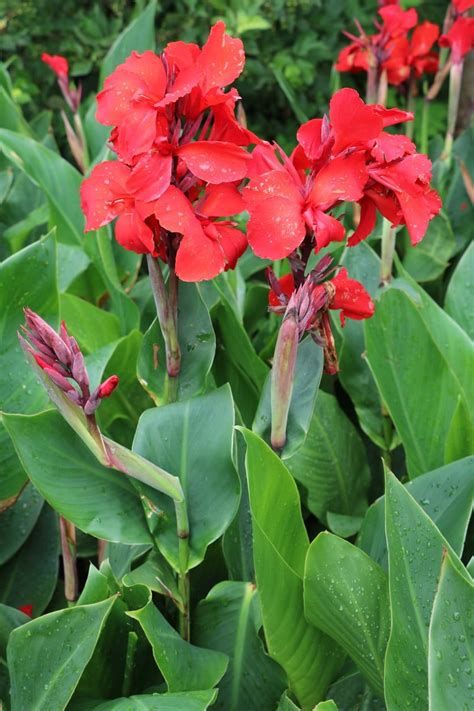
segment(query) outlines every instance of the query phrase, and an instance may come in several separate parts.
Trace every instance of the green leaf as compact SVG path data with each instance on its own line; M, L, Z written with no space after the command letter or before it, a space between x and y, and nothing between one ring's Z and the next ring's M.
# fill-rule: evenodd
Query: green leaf
M216 357L216 366L221 365L222 370L218 382L230 382L235 400L245 422L253 419L268 372L268 368L256 353L247 333L236 316L235 312L225 300L217 308L216 315L218 326L218 340L221 347L216 355L222 355L219 361Z
M261 618L257 590L253 584L241 582L222 582L215 586L197 607L194 619L194 629L193 638L199 645L223 652L229 657L229 667L219 685L219 693L215 709L223 711L239 711L244 708L253 711L274 708L286 684L285 678L277 664L266 654L259 636Z
M315 708L314 711L338 711L338 707L334 701L332 700L329 700L318 703Z
M429 632L429 704L432 711L447 709L468 709L473 697L472 673L474 658L474 621L473 617L474 585L468 573L462 574L448 553L443 560L438 588L434 602Z
M23 308L27 306L36 311L54 327L58 325L58 299L56 269L56 245L53 237L51 233L47 237L20 251L0 264L0 332L2 336L0 344L0 408L5 411L35 412L45 406L47 398L42 388L37 384L35 373L27 362L19 343L17 332L24 321Z
M201 648L184 641L150 600L144 607L136 611L126 613L132 618L138 621L142 628L152 647L155 661L163 676L170 692L181 691L195 691L214 687L225 673L228 663L227 656L217 651Z
M376 315L365 323L368 360L386 406L402 440L407 457L407 465L411 478L444 463L444 448L446 439L459 396L466 398L466 403L474 401L467 398L472 386L468 385L466 375L474 365L474 350L467 345L465 351L456 351L456 345L459 337L457 325L451 321L452 327L442 331L445 348L441 348L433 335L434 331L442 329L447 325L433 316L428 316L429 324L422 315L424 305L419 306L404 292L392 288L385 292L378 303ZM460 380L458 369L461 363L467 369ZM449 344L452 351L446 352Z
M361 428L372 440L376 445L384 449L390 448L391 442L386 442L386 438L382 410L380 394L365 357L365 342L363 321L347 319L344 328L340 328L339 319L334 319L334 324L341 341L338 345L338 352L340 369L338 375L340 382L353 401ZM374 299L379 290L381 262L378 256L367 243L363 242L356 249L348 248L344 252L341 262L352 278L359 280Z
M272 66L271 68L274 74L278 84L286 97L290 106L299 122L304 123L308 121L308 117L304 111L296 97L292 88L281 70L277 66Z
M79 438L56 411L49 411L33 416L4 415L4 423L13 441L20 459L32 482L52 507L85 532L103 539L125 543L148 543L150 539L138 495L124 474L102 466L89 451Z
M32 132L28 124L24 118L20 108L14 101L10 95L3 86L0 86L0 127L15 132L28 136L32 136Z
M121 580L126 573L130 572L133 561L140 557L150 549L151 545L142 544L136 545L130 545L108 542L106 552L110 565L111 569L117 580Z
M232 451L234 412L230 390L228 386L188 401L176 403L146 411L140 418L133 446L134 451L172 474L179 476L187 505L190 530L190 568L203 560L207 546L220 537L233 519L238 505L240 493L239 480L232 461ZM161 512L157 541L159 549L174 568L178 569L178 542L174 507L170 499L149 488L143 488L144 493Z
M443 212L430 222L427 233L421 242L414 249L409 242L403 262L405 268L411 276L419 282L428 282L433 281L440 277L449 265L449 261L456 249L455 239L449 218Z
M46 196L57 220L53 222L57 227L59 241L69 244L82 246L83 239L84 220L80 206L79 191L82 178L78 171L58 154L31 138L0 128L0 147L5 153L9 160L28 176L33 183L40 187Z
M116 597L88 606L79 606L54 612L32 621L13 631L8 644L8 661L11 678L11 693L12 711L22 711L26 709L35 709L35 711L48 711L65 708L95 648L103 626L116 600Z
M4 703L5 709L9 705L10 695L10 684L8 668L6 660L6 652L8 640L11 633L14 629L31 620L27 615L14 608L0 604L0 703Z
M4 426L0 415L0 510L11 504L11 498L18 496L22 488L27 481L27 477L15 451L13 444Z
M474 452L474 427L465 401L458 395L458 402L447 434L445 446L445 462L448 463L456 461L460 459L468 452Z
M120 324L117 317L113 314L100 309L86 301L70 294L62 294L60 299L61 317L66 322L69 332L74 335L81 349L86 353L90 353L120 338Z
M341 666L344 656L340 647L324 634L305 621L303 607L303 580L305 559L309 544L301 513L299 497L295 482L278 456L255 434L247 430L242 430L247 444L246 464L253 524L254 560L257 584L260 597L264 632L269 654L282 666L288 677L291 689L304 708L310 708L323 697L329 684Z
M319 390L307 438L303 445L296 454L286 461L287 467L298 482L303 485L307 493L306 503L311 512L325 522L328 511L349 515L362 515L367 507L366 493L370 478L365 449L358 433L355 428L340 408L335 397Z
M281 697L276 711L300 711L299 707L289 698L287 690L285 691Z
M395 711L413 708L421 711L428 708L428 630L444 548L449 550L456 559L455 553L431 520L394 475L386 471L386 503L385 510L389 563L389 584L392 626L385 659L385 697L387 706ZM457 566L462 569L461 563L457 560Z
M59 531L56 513L45 505L29 537L17 553L4 565L0 569L0 601L10 606L17 607L28 604L32 604L34 617L40 615L48 605L56 587L59 563Z
M146 561L125 575L122 580L123 585L130 587L134 585L143 585L152 590L168 597L178 605L185 606L179 591L174 573L164 558L156 551L152 551Z
M472 295L474 288L474 243L471 243L458 263L449 283L445 299L445 310L464 330L468 334L471 339L474 339L474 309L473 311L470 295Z
M305 442L313 415L323 368L323 350L308 336L300 343L298 347L293 390L288 417L287 430L287 441L282 452L282 458L286 460L292 457ZM270 372L266 379L252 429L266 441L270 443L271 425L271 381L272 373Z
M59 242L57 246L58 250L58 287L61 292L65 292L75 279L86 270L90 263L90 259L82 248L77 246L64 244Z
M0 513L0 566L4 563L16 553L26 540L34 527L39 516L44 502L41 496L32 485L27 485L21 493L16 503L5 511Z
M156 8L156 0L152 0L141 14L134 20L130 24L117 38L109 50L102 64L100 75L100 85L102 85L105 78L134 51L141 52L155 49L155 28L154 24Z
M406 489L424 510L447 540L455 552L460 556L462 552L467 529L471 514L474 489L474 457L469 457L424 474L406 484ZM361 528L358 545L386 570L388 567L385 528L385 495L369 508Z
M143 386L157 404L163 405L169 401L170 388L177 387L176 400L185 400L203 392L214 357L216 342L211 320L207 309L195 284L180 282L179 288L178 335L181 351L181 370L178 378L169 379L166 369L165 346L158 320L154 320L144 337L138 363L138 377Z
M213 690L200 691L164 694L155 694L135 695L125 698L116 699L102 703L98 705L94 702L90 705L86 703L83 705L76 706L70 711L183 711L206 711L216 698L217 691Z
M388 579L383 570L366 554L348 542L324 531L310 545L307 556L304 581L305 613L308 620L335 640L349 654L371 686L379 693L383 694L384 657L390 626L388 591Z

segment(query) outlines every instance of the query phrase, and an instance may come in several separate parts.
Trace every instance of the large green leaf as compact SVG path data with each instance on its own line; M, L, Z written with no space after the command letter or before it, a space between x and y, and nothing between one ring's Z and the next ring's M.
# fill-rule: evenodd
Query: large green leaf
M134 20L130 24L117 38L109 50L103 61L100 73L100 82L101 86L106 77L134 51L141 52L155 49L155 30L154 23L156 8L156 0L152 0L141 14Z
M284 460L293 456L305 442L314 412L316 399L322 374L324 358L322 348L308 337L299 344L298 348L293 389L288 417L287 430L287 440L281 455ZM271 425L271 383L272 373L270 372L266 379L252 429L266 441L270 443Z
M15 451L13 444L4 426L0 415L0 510L12 503L12 499L18 495L24 485L27 481L27 477Z
M0 127L3 129L7 129L28 136L32 136L32 130L24 118L19 105L15 103L10 94L6 91L4 87L0 85Z
M181 369L178 378L168 378L166 367L165 346L158 320L154 320L144 337L138 364L138 376L143 386L158 405L165 404L173 399L186 400L203 391L214 358L215 348L215 336L208 311L195 284L179 282L178 338L181 350Z
M220 652L202 648L184 641L150 600L144 607L136 611L126 613L132 618L138 621L151 645L156 663L162 673L170 692L181 691L192 691L212 688L216 685L225 673L228 663L228 657Z
M283 463L267 444L255 434L247 430L242 430L248 447L246 461L253 526L254 559L257 585L261 603L263 626L269 653L283 668L287 675L291 689L305 710L311 707L323 698L326 690L342 663L344 654L336 643L305 620L303 606L303 580L305 559L309 544L300 509L300 503L296 484Z
M445 310L465 331L469 335L471 339L474 339L474 310L472 307L472 295L474 288L474 243L471 243L458 263L449 283L445 299Z
M458 555L462 554L467 529L471 515L474 490L474 457L468 457L420 476L406 484L406 489L431 519ZM388 568L386 534L385 536L385 495L369 508L360 531L358 545L386 570Z
M230 390L228 386L185 402L180 402L146 411L140 419L133 446L133 450L172 474L179 476L187 504L190 530L190 567L196 566L203 559L208 545L222 535L234 517L238 505L240 492L239 480L232 459L234 412ZM171 565L178 569L178 544L174 507L170 499L147 487L142 490L161 512L157 541L159 548Z
M0 604L0 703L3 703L6 709L9 702L9 694L10 686L8 668L6 658L6 653L9 636L14 629L31 620L28 616L15 608Z
M386 501L385 509L389 564L389 584L392 626L385 659L385 700L391 711L405 711L409 707L421 711L428 708L428 630L444 549L450 551L457 562L456 567L463 567L446 540L423 510L393 474L386 472Z
M59 529L56 514L48 507L44 507L30 535L19 551L0 568L0 602L15 607L29 604L33 606L33 615L38 617L44 610L50 601L56 587L59 563Z
M86 353L90 353L120 338L120 324L116 315L103 310L84 300L70 294L62 294L60 299L61 317L66 322L69 332L74 335L81 349Z
M427 233L421 242L414 249L407 239L407 250L403 262L405 268L411 276L419 282L428 282L433 281L440 277L448 266L450 260L456 249L455 239L450 221L446 214L442 213L430 222Z
M340 369L338 375L340 382L352 399L362 429L376 444L384 449L389 449L392 443L388 441L385 433L380 394L365 358L365 342L363 321L347 319L343 329L339 324L339 319L333 319L339 336L338 351ZM346 248L341 259L341 263L348 271L350 277L359 280L374 299L379 290L380 276L380 259L371 247L364 241L356 249Z
M11 679L11 697L12 711L24 711L29 708L38 711L48 711L65 708L95 648L103 626L117 598L112 598L92 605L75 607L54 612L32 621L13 631L10 637L7 653Z
M421 315L425 307L415 302L404 292L390 288L382 296L377 305L376 316L365 323L368 360L387 408L401 438L406 452L408 469L412 478L444 463L445 440L460 396L470 402L467 396L471 389L467 381L474 364L474 350L468 346L460 352L456 347L461 332L456 324L451 321L452 328L442 320L428 314L426 319ZM445 347L441 347L432 333L441 330ZM468 369L459 378L459 366Z
M16 412L35 412L45 406L47 398L42 388L37 384L35 374L27 362L19 343L17 333L24 321L23 308L27 306L37 312L54 326L58 325L58 298L56 268L56 245L52 234L22 250L0 264L0 407L3 411Z
M43 505L43 499L36 489L31 485L27 485L13 506L0 513L0 565L4 563L15 554L26 540L34 527L39 516Z
M320 390L317 397L316 404L306 441L296 454L286 461L287 467L298 482L303 485L307 493L306 506L321 520L326 521L327 511L348 515L363 515L367 505L366 492L370 478L364 446L357 431L340 408L335 397Z
M79 438L56 411L48 411L34 416L4 415L4 421L22 463L34 485L51 506L85 532L107 540L129 543L148 543L150 539L138 495L124 474L102 466L89 451Z
M207 691L202 691L162 694L153 694L135 695L125 698L119 698L96 705L96 702L86 702L74 705L71 711L206 711L213 702L216 697L217 691L211 689Z
M472 674L474 659L474 584L467 571L461 572L448 553L443 560L438 588L434 602L429 632L429 703L431 711L443 711L443 709L468 709L473 700L473 689Z
M266 653L259 637L259 630L261 626L261 616L257 591L253 584L241 582L222 582L213 588L204 600L199 603L195 612L193 640L200 645L223 652L229 657L229 667L219 685L219 695L214 709L224 711L239 711L244 708L253 711L275 708L281 694L286 685L286 681L281 669Z
M370 557L350 543L327 532L322 532L311 544L307 554L304 585L305 613L307 619L334 639L350 655L369 683L378 693L383 694L384 657L390 626L390 614L387 575Z
M84 218L80 207L79 192L82 177L78 171L58 154L31 138L0 128L0 147L12 163L25 173L33 182L41 188L47 197L54 217L54 223L57 227L59 241L69 244L75 244L82 245L83 240Z

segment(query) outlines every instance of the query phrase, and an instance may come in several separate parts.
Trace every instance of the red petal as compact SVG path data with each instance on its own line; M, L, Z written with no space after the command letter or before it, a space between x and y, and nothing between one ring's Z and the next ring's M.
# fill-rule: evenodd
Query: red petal
M347 242L348 246L352 247L364 240L374 230L376 223L376 208L374 203L368 198L364 197L360 202L361 211L359 223L356 229Z
M345 232L343 225L335 218L319 210L314 210L314 222L316 241L316 252L327 246L331 242L344 240Z
M312 119L304 124L297 130L297 139L299 143L303 148L306 155L309 159L314 160L318 157L318 153L322 145L321 132L323 123L323 119Z
M298 203L301 211L303 204L303 199L292 177L280 166L280 169L270 171L251 180L248 186L243 191L244 200L248 210L252 211L255 208L259 206L261 202L271 197L277 196L287 198L289 201Z
M282 294L290 298L293 293L295 287L294 282L293 274L290 273L278 279L278 283ZM270 289L269 294L269 305L273 307L281 307L281 303L277 295L273 289Z
M67 77L69 72L68 60L64 57L60 55L52 55L43 52L41 56L41 60L51 68L55 73L59 77ZM25 607L31 607L30 605Z
M201 85L204 93L215 87L224 87L232 83L242 72L245 62L245 55L242 41L225 34L225 24L221 20L211 28L209 36L201 52L198 63L202 78Z
M181 190L174 186L170 186L167 190L158 200L153 203L153 207L154 213L163 228L171 232L175 232L183 234L187 226L197 221L191 203Z
M279 196L275 196L261 202L256 209L252 211L247 227L248 241L256 255L268 259L279 259L287 256L300 245L304 238L306 231L305 224L302 214L301 206L298 202Z
M391 36L396 36L400 34L404 34L416 25L418 20L418 16L416 10L412 8L404 12L398 5L391 5L380 8L378 12L382 16L384 28Z
M158 199L167 189L170 185L172 165L173 159L171 154L167 155L163 155L157 152L151 152L143 155L133 169L127 182L127 186L130 192L134 194L136 198L146 202Z
M330 304L330 309L341 309L344 316L352 319L359 320L371 317L374 314L375 308L370 295L361 283L353 279L348 278L348 274L346 269L341 269L339 273L330 281L335 288L335 294Z
M397 162L369 169L369 173L373 178L387 187L398 192L402 192L406 191L413 195L418 194L420 189L420 181L424 183L428 183L431 177L431 162L424 154L414 154L408 156Z
M338 201L358 201L362 196L362 192L368 178L364 153L352 153L346 157L342 156L335 158L323 167L316 176L310 195L310 200L312 204L326 208Z
M418 57L428 54L439 35L439 28L436 24L426 21L415 28L411 40L411 57Z
M249 155L244 150L230 143L205 141L197 141L181 146L178 150L179 155L189 169L196 177L210 183L221 183L239 181L246 177Z
M98 122L105 125L117 125L126 119L127 115L130 111L130 102L137 93L144 89L144 85L142 80L138 75L126 70L121 65L104 81L104 89L97 96L97 106L96 117Z
M125 209L124 197L128 194L126 183L130 173L130 168L117 161L106 161L95 166L89 177L83 181L80 189L81 205L86 221L85 231L97 229L110 222Z
M416 150L416 146L408 137L401 134L395 135L382 132L377 139L371 152L371 154L378 163L390 162L403 157L408 154L413 154Z
M154 101L159 101L163 96L165 92L167 83L167 78L162 59L153 52L149 50L140 55L134 50L121 67L134 74L141 79L145 88L147 98Z
M456 20L447 34L443 34L439 40L439 45L443 47L451 47L453 64L460 63L465 55L474 47L474 18L461 17Z
M226 266L225 256L218 242L207 237L199 221L195 220L187 226L185 232L178 248L176 259L176 272L179 278L184 281L199 281L212 279L224 270Z
M126 118L115 131L113 143L118 155L127 163L132 163L135 157L150 150L154 142L157 135L157 110L150 105L145 103L135 105L127 111Z
M409 121L414 119L414 113L404 111L396 108L388 109L380 105L373 105L373 109L377 116L381 118L383 124L383 128L393 125Z
M383 125L382 120L371 106L367 106L361 99L358 93L354 89L344 88L333 95L330 104L330 118L335 138L334 153L338 153L348 147L365 143L377 137L381 132Z
M438 194L433 190L422 191L416 196L412 196L405 192L401 192L397 194L407 228L412 244L414 245L421 241L426 233L430 221L439 211L442 204Z
M209 185L206 190L204 197L199 203L199 212L205 215L213 217L224 217L238 214L245 209L245 204L241 194L233 184L222 184L220 185Z
M175 102L190 93L194 87L198 84L199 78L199 73L197 68L194 64L179 71L178 75L173 84L163 99L156 104L159 107L163 107Z
M234 269L239 258L245 251L248 243L245 235L240 230L228 225L222 225L217 222L214 225L220 235L219 242L221 248L224 254L226 262L226 269Z
M268 145L257 145L252 153L248 164L247 177L252 178L260 177L264 173L274 170L282 171L282 165L275 155L275 148Z
M155 248L152 231L141 219L135 211L128 211L120 216L115 225L115 237L118 243L126 249L140 254L145 253L155 253Z

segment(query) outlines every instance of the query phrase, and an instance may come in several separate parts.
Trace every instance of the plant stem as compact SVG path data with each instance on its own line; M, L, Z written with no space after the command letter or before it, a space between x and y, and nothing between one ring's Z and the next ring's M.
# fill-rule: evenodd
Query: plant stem
M429 117L430 101L425 97L423 102L423 106L421 124L421 132L420 149L421 153L426 154L428 153L428 139Z
M131 691L133 678L133 672L135 661L135 657L138 640L138 635L132 631L128 633L127 647L124 673L122 685L122 697L128 697Z
M76 600L78 592L78 579L76 563L76 531L74 525L68 521L61 515L59 519L60 525L60 534L62 551L64 575L64 589L66 600L71 603Z
M366 97L366 103L371 104L376 103L378 94L378 69L375 65L374 67L369 67L367 74Z
M463 68L463 62L452 63L450 71L449 91L448 114L448 123L443 153L441 157L449 162L451 158L452 149L459 105L461 91L461 87Z
M85 134L82 121L78 110L74 115L74 123L77 135L79 139L82 150L82 162L85 173L88 170L90 163L89 153Z
M390 221L384 218L383 223L381 253L381 284L386 285L391 281L392 275L392 269L395 247L396 229L392 227Z
M183 603L183 609L179 609L179 623L180 633L183 639L189 640L190 634L190 605L188 568L189 558L189 523L186 504L184 498L180 501L175 501L175 508L177 523L178 547L179 568L178 581L178 587Z
M291 308L291 301L279 330L271 372L271 445L275 451L280 451L286 443L286 433L289 411L293 389L295 369L299 338L298 323L296 310Z
M410 77L408 89L407 106L407 111L415 114L416 104L416 96L417 82L415 74L412 72ZM406 134L408 138L412 139L414 134L415 120L411 121L407 121L405 128Z
M165 343L166 355L167 372L171 379L179 375L180 369L181 357L177 331L177 279L173 269L170 268L170 297L168 297L161 269L158 261L151 255L147 253L147 261L149 274L158 318Z

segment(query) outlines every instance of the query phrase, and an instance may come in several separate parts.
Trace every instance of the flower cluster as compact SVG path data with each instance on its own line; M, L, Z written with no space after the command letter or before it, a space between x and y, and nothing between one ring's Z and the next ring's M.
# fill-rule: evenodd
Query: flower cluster
M91 393L89 379L83 355L75 339L68 334L65 324L61 324L59 334L37 314L27 307L25 313L26 326L21 326L26 339L19 335L21 344L25 351L30 354L44 373L73 403L81 408L87 416L91 416L97 410L103 399L109 397L118 385L119 379L115 374L111 376L101 384Z
M440 46L451 48L451 55L453 64L460 64L463 60L465 55L474 48L474 18L465 15L474 5L474 0L453 0L450 9L445 27L445 31L439 40Z
M419 78L425 73L435 73L438 68L438 55L432 49L439 35L439 29L437 25L427 21L417 25L418 17L415 9L403 10L396 3L383 5L378 11L382 22L375 22L377 33L369 35L358 25L360 35L357 37L345 32L352 42L340 52L335 69L341 72L368 72L372 69L386 72L388 84L399 85L409 79L411 75Z
M249 244L258 256L271 259L287 257L299 247L306 253L312 249L318 251L333 241L343 241L345 233L344 227L336 216L328 214L343 202L356 202L361 206L361 217L358 227L348 240L349 247L368 237L375 226L377 210L395 226L405 224L414 245L423 238L430 220L440 211L441 202L437 193L429 187L431 163L427 157L417 153L414 143L405 136L391 134L383 130L388 126L413 119L411 114L395 109L386 109L377 105L366 105L354 89L342 89L333 96L330 104L329 117L311 120L301 126L297 133L298 145L289 158L279 147L259 146L253 152L250 171L253 176L244 191L244 199L249 212L248 235Z
M203 47L183 42L170 42L159 57L149 50L141 55L135 52L107 78L97 98L97 118L100 123L113 127L109 143L120 159L97 165L82 186L81 195L87 230L97 229L118 217L115 232L117 241L127 249L160 257L174 266L180 279L187 281L210 279L226 269L232 268L246 247L246 239L230 218L243 210L243 203L238 187L246 176L250 154L243 148L260 140L237 121L235 114L238 92L234 89L224 91L242 72L245 59L242 42L226 35L224 22L217 22Z

